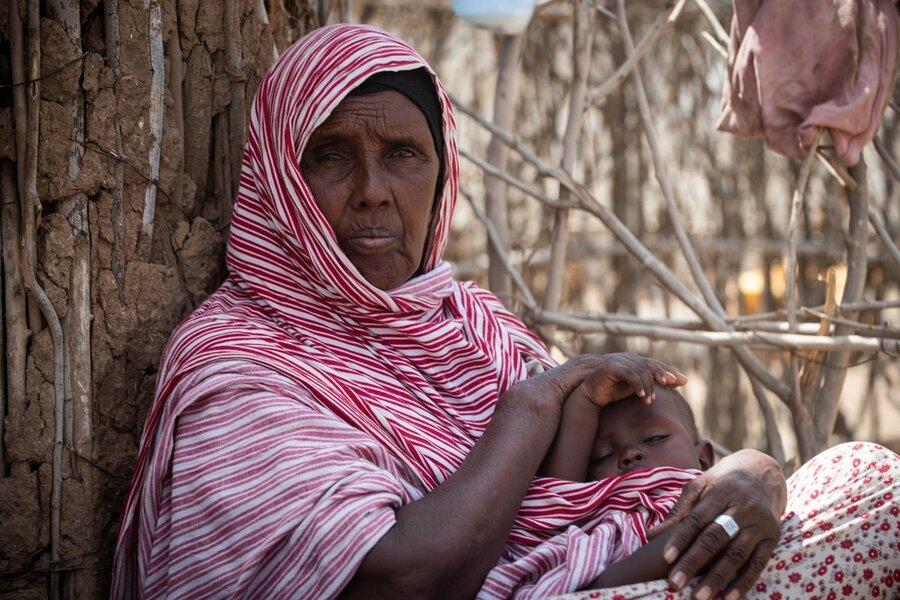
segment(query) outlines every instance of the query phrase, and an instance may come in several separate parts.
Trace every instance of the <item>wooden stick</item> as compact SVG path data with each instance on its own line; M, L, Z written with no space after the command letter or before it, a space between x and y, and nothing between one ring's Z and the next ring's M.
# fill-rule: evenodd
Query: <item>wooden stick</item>
M711 7L709 5L705 0L694 0L694 2L698 7L701 12L710 24L716 37L720 43L726 46L730 44L730 36L723 26L722 26Z
M874 139L874 144L877 152L893 176L895 180L900 181L900 167L893 158L881 139L877 135Z
M868 195L866 177L867 167L863 157L850 171L857 186L855 190L848 190L847 196L850 209L847 240L847 276L841 302L855 302L863 299L867 269L867 259L866 248L868 241ZM826 365L826 370L823 384L816 402L815 426L817 437L817 446L808 450L813 455L826 446L837 415L839 399L850 361L850 352L842 351L829 356ZM834 336L840 336L853 333L853 328L839 323L834 330ZM851 317L855 317L855 311L844 311Z
M663 162L656 131L640 71L637 67L631 72L638 101L639 110L644 127L644 134L651 152L655 174L666 202L667 210L675 234L695 282L708 305L719 315L725 314L722 306L708 282L684 227L682 218L676 202L674 190ZM624 0L617 0L619 28L622 34L626 51L629 55L635 51L626 17Z
M728 53L725 47L722 46L712 35L705 31L700 34L706 42L723 58L727 60L728 56Z
M662 15L657 18L636 46L634 52L630 53L628 57L607 80L590 93L587 100L588 106L595 106L603 101L607 95L620 86L631 73L634 68L664 33L674 22L684 5L684 1L680 1L667 15Z
M581 204L577 201L563 200L551 197L538 190L514 176L488 163L474 154L463 148L459 148L459 152L460 156L468 160L490 175L502 180L508 184L533 197L549 208L562 209L581 208Z
M900 249L892 239L889 233L873 207L869 207L868 214L868 218L879 237L898 266L900 266Z
M821 369L824 355L824 351L807 351L802 354L803 358L802 370L800 374L800 380L801 398L813 398ZM834 267L830 267L826 274L826 299L824 313L816 313L822 316L817 331L817 335L823 336L827 334L832 322L845 320L834 317L836 310L836 275Z
M785 260L787 277L786 292L786 306L788 318L789 331L794 334L797 330L797 292L796 287L797 255L800 215L812 165L824 130L820 127L816 133L812 144L801 166L797 184L793 193L788 229L789 247ZM802 439L813 434L812 413L808 402L804 402L803 389L801 382L799 357L791 353L789 366L792 393L789 401L795 430L803 445L809 445L809 441L803 442Z
M882 310L900 307L900 300L879 300L875 301L866 301L852 302L844 304L838 308L856 313L868 310ZM786 311L780 308L779 310L770 312L730 317L730 321L739 325L749 323L760 320L764 320L782 317L786 316ZM818 305L810 308L812 310L823 310L825 305Z
M476 216L485 226L489 241L493 245L498 257L500 258L505 268L522 295L526 307L531 310L535 310L539 308L537 301L532 294L530 289L516 268L510 262L508 254L502 244L502 240L499 235L496 229L487 216L474 201L466 189L460 186L459 191L468 202Z
M829 154L825 149L820 146L817 150L817 156L829 172L840 182L843 187L850 189L855 189L856 184L843 165Z
M151 68L150 106L149 119L150 148L148 160L150 181L145 191L142 222L141 256L148 261L152 250L153 229L155 217L155 207L159 173L159 166L164 110L164 56L162 32L161 11L159 0L144 0L144 7L149 13L149 33Z
M518 97L518 64L521 52L522 36L503 35L500 39L500 51L498 61L498 71L495 89L493 121L501 128L507 130L512 126L515 116L516 101ZM486 214L494 226L504 249L509 249L509 228L506 189L503 181L487 174L484 179ZM502 264L503 262L490 243L488 249L488 286L505 304L512 298L512 283ZM487 152L487 162L501 171L506 171L509 158L508 149L497 136L492 136Z
M26 200L22 211L23 281L26 289L40 309L50 329L54 353L54 435L50 506L50 550L52 566L50 573L50 596L52 600L58 600L60 596L59 574L55 567L60 558L61 522L62 462L63 438L65 428L64 413L64 342L62 328L58 317L47 295L35 278L36 255L36 229L41 211L41 202L37 192L37 174L40 103L40 3L28 2L26 26L27 68L29 84L27 92L27 120L26 157L24 192Z
M536 322L550 324L565 330L581 333L604 333L653 339L694 343L708 346L727 347L743 347L783 351L807 349L811 350L880 352L893 355L900 352L900 340L890 339L878 339L854 335L840 335L824 336L756 331L689 331L634 322L615 322L582 319L566 313L539 311L533 317Z
M562 169L573 172L578 151L578 141L580 136L582 119L586 105L586 96L593 36L593 15L583 3L575 3L572 17L573 41L572 55L573 77L569 92L569 101L567 121L563 141ZM550 262L548 270L548 280L543 299L543 307L547 310L554 311L558 309L563 287L569 235L568 221L569 209L560 209L555 212L551 239ZM567 201L571 196L571 191L564 187L560 191L560 201ZM552 337L552 330L545 332Z
M635 323L691 331L701 331L706 330L704 323L699 320L655 319L635 315L618 313L578 312L568 312L569 315L581 319L605 322L614 322ZM880 339L900 339L900 329L896 328L877 327L856 321L835 316L830 317L826 314L803 306L802 312L818 319L826 319L831 323L842 322L860 329L855 335ZM781 321L755 321L751 327L744 327L741 331L784 333L790 333L788 324ZM821 335L821 323L800 323L797 332L804 335Z
M111 269L116 282L119 299L124 300L124 275L125 269L123 196L124 192L124 160L116 160L114 166L115 186L111 193L111 223L113 235L111 254ZM121 44L119 32L118 0L105 0L105 35L106 59L113 74L113 92L118 98L122 77L120 60ZM114 127L116 148L115 153L120 159L124 159L121 127L115 122Z
M27 305L21 268L20 240L21 236L21 207L27 198L24 190L27 140L28 136L26 86L16 86L12 89L16 145L16 177L10 172L11 166L7 163L2 174L5 180L0 187L5 193L0 198L2 210L4 277L7 343L6 369L8 392L7 405L10 430L18 430L27 405L26 386L27 345L31 333L28 326ZM14 81L26 81L24 30L16 1L8 4L9 12L10 56ZM14 462L9 466L12 477L26 477L30 472L30 466L22 462ZM12 190L16 190L16 198L11 197Z
M764 420L768 450L772 457L783 467L786 463L786 459L783 441L778 426L778 420L774 410L767 397L765 388L754 378L748 376L753 394Z

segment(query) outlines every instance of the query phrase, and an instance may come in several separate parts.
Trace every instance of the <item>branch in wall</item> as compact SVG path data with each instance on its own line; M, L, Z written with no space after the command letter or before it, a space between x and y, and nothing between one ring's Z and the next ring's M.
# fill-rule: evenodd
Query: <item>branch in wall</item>
M123 206L125 161L117 159L114 168L115 185L111 192L111 207L110 212L113 235L111 254L111 269L116 283L119 299L122 300L124 295L124 275L125 267L124 244L124 215ZM120 60L121 44L119 29L118 0L105 0L105 25L104 29L106 53L106 60L113 74L113 93L119 96L122 77ZM114 153L118 157L124 157L121 126L115 118L114 131L116 148Z
M682 0L671 9L668 14L659 16L644 35L627 58L608 79L591 92L586 101L588 106L594 106L601 103L611 92L615 90L626 80L638 63L654 45L668 28L675 22L683 7L684 1Z
M894 355L900 353L900 339L874 338L855 335L841 335L823 336L753 330L749 331L694 331L655 325L651 323L606 321L580 318L567 313L540 311L533 316L537 322L549 324L575 333L604 333L618 335L644 337L650 339L693 343L709 346L737 348L741 347L763 350L777 350L781 351L804 350L879 352Z
M812 165L817 155L818 147L824 130L819 128L814 137L813 142L801 166L792 198L788 229L788 252L785 258L787 282L786 287L786 305L789 330L792 334L797 331L797 314L798 310L797 287L797 248L800 231L800 218L807 185L810 177ZM788 403L790 407L795 430L798 434L801 447L814 445L810 438L813 434L813 418L808 401L804 401L804 391L800 375L800 357L793 351L790 355L789 367L792 393Z
M150 105L149 121L150 149L148 159L150 173L149 177L150 181L145 191L142 219L142 228L140 253L145 260L149 260L151 254L157 189L158 185L160 153L164 112L164 51L162 31L162 18L159 0L144 0L144 8L149 12L149 34L151 69Z
M503 240L490 220L485 213L475 202L467 190L460 186L459 191L469 203L475 215L485 227L488 237L489 243L493 246L496 253L513 282L519 290L523 297L523 301L527 308L532 311L538 308L537 302L521 275L510 262L508 254L503 245Z
M567 120L563 141L562 169L570 173L574 170L581 130L581 125L586 106L586 96L593 37L593 14L584 4L575 3L572 17L573 39L572 59L573 75L569 93L569 100ZM548 280L543 299L543 308L553 311L558 309L562 293L567 256L569 233L569 209L560 209L555 211L551 237L550 262L548 270ZM560 190L560 200L564 202L570 198L572 192L563 186ZM553 340L552 328L544 332Z
M241 27L243 4L240 0L227 0L225 4L225 25L227 66L230 79L230 88L231 98L227 108L228 122L228 149L230 181L230 190L234 193L238 192L244 144L246 140L246 111L245 90L246 80L243 68L242 46L243 42ZM222 199L224 211L221 216L224 222L230 222L231 209L235 198L230 196Z
M847 235L847 276L840 304L856 302L863 298L867 271L867 254L869 214L868 193L866 176L868 168L862 156L858 163L849 170L856 184L855 189L846 191L849 208L849 215ZM849 351L837 351L827 356L825 373L819 393L815 399L815 447L800 450L805 461L826 446L837 416L838 404L851 357ZM845 324L838 324L834 330L834 336L841 336L853 333L853 327ZM843 314L854 319L857 312L844 309Z
M12 166L5 160L2 169L2 214L0 221L2 225L5 307L5 319L7 352L6 372L8 389L6 418L10 431L19 428L27 406L26 383L27 344L31 334L28 323L27 302L24 292L21 249L21 208L25 200L24 190L27 141L28 140L26 86L17 86L12 89L16 151L16 174L12 174ZM24 28L15 2L9 2L10 57L13 77L15 81L25 81L25 55ZM9 473L14 477L26 477L30 472L30 466L24 462L12 461Z
M60 559L61 527L62 456L65 425L64 400L64 342L62 328L58 317L47 295L35 278L36 258L36 231L41 212L41 202L37 192L37 172L40 105L40 5L36 2L28 2L24 37L19 33L13 34L24 38L28 79L33 80L26 91L25 108L15 107L17 117L24 115L27 125L24 156L25 161L24 174L22 217L22 244L23 248L22 265L23 281L26 289L39 308L48 325L52 337L54 361L54 439L52 457L52 472L50 506L50 547L51 561L55 564ZM59 572L51 569L50 578L50 598L56 600L60 597ZM22 29L22 19L14 7L19 3L11 2L10 7L10 29Z
M498 71L495 89L493 120L500 129L508 130L514 122L519 79L518 75L522 44L522 35L501 35L500 40L500 48L498 62ZM509 230L506 188L503 181L485 172L484 182L486 214L493 225L504 249L509 249ZM488 244L488 285L492 292L507 305L512 299L512 291L511 282L492 244ZM487 162L501 171L506 171L509 158L509 151L503 141L492 135L487 152Z

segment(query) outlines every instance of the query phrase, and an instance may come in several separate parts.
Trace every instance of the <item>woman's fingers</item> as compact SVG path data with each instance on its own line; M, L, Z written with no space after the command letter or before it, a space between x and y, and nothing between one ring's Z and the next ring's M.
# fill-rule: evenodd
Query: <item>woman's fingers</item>
M654 389L656 385L671 386L684 385L687 377L663 362L631 353L616 353L606 355L577 357L558 367L528 380L538 386L551 386L554 390L554 397L572 394L586 395L591 402L599 406L603 406L634 394L648 402L655 397Z
M667 530L679 524L685 518L690 515L704 490L705 478L698 478L688 483L683 489L681 496L669 513L664 521L653 527L648 532L648 539L652 539ZM688 531L683 535L677 538L675 536L667 542L664 553L667 562L672 563L684 545L681 539L692 539L697 533L692 534Z
M674 530L664 549L664 559L673 564L669 577L670 582L679 589L688 581L700 572L730 542L723 528L712 521L725 507L711 508L711 504L701 504L679 522L672 527Z
M721 526L713 521L701 534L695 543L676 565L674 570L684 573L688 581L692 573L696 573L708 558L718 557L713 565L695 588L694 597L699 600L708 600L716 595L735 579L748 562L757 544L753 536L740 533L732 540ZM697 548L702 548L707 554L701 554Z
M597 403L602 404L625 398L633 393L648 402L655 398L655 389L657 385L669 386L682 384L687 381L684 375L661 361L631 353L607 355L608 360L598 368L594 375L587 383L596 400L606 400ZM606 395L613 396L610 398L599 398Z
M778 538L765 540L756 546L750 558L745 564L738 575L731 584L726 589L724 596L725 600L737 600L744 597L747 593L756 583L759 577L771 558L776 546L778 542Z

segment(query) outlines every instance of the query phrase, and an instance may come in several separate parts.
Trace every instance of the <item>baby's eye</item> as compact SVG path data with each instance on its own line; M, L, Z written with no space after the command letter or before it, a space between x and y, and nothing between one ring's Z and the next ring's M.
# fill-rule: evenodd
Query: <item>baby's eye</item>
M669 436L666 435L655 435L645 439L645 442L653 444L662 442L663 441Z
M603 452L605 453L601 453L594 456L593 460L595 463L599 463L604 461L611 457L612 456L612 452Z

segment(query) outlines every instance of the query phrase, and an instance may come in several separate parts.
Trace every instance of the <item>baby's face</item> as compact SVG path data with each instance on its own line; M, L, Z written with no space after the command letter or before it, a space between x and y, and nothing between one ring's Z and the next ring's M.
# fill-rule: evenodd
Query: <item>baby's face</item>
M676 399L664 389L657 389L655 400L649 406L635 396L606 406L600 412L598 431L592 452L588 476L589 481L621 475L632 470L665 466L687 469L707 469L712 459L711 451L706 442L696 441L685 424L676 404Z

